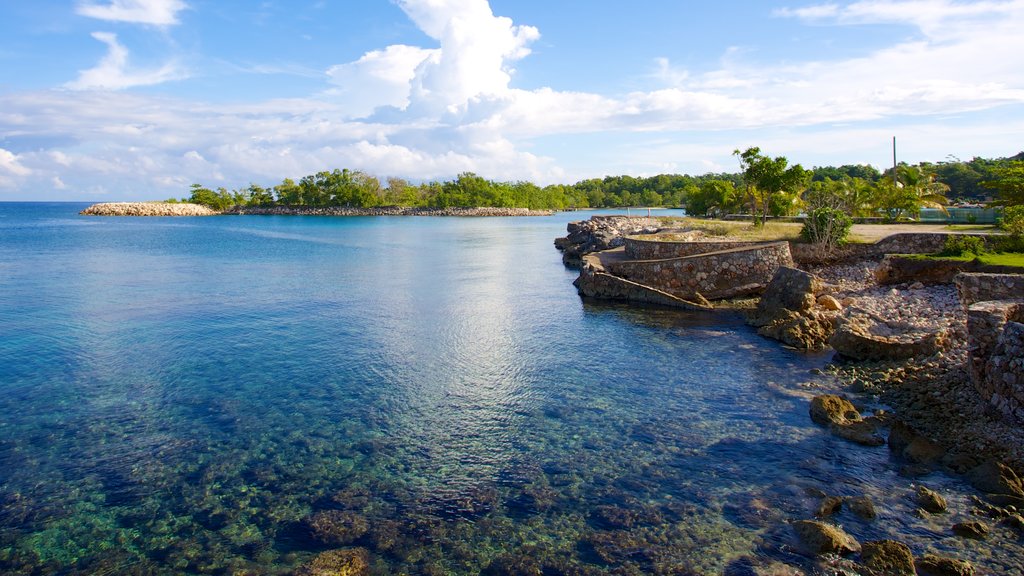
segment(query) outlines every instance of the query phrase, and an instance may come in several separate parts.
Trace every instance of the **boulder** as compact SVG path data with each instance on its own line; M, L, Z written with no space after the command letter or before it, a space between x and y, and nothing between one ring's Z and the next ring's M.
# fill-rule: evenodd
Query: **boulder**
M898 420L890 428L888 439L888 446L893 453L914 463L931 465L945 457L945 450L941 445L920 434L911 427L902 421Z
M811 401L810 410L810 418L816 423L823 426L827 426L831 424L844 424L862 420L860 414L850 401L837 395L826 394L814 397Z
M786 310L781 310L773 320L767 324L759 327L757 334L780 341L787 345L797 349L816 350L824 348L833 332L833 317L816 310L809 310L803 313Z
M817 297L817 304L824 309L830 311L842 311L843 306L835 297L827 294Z
M968 562L961 560L929 554L916 559L915 564L919 576L975 576L975 570L973 566Z
M914 559L909 547L902 543L891 540L865 542L861 554L861 562L868 568L876 573L884 574L888 576L916 576Z
M365 576L369 574L369 555L367 550L362 548L329 550L318 554L314 559L300 567L296 572L296 576Z
M967 473L967 479L977 489L990 494L1006 495L1024 499L1024 485L1013 469L997 461L989 460L978 466Z
M793 529L803 550L812 555L832 553L842 555L858 552L861 548L857 541L837 526L817 521L802 520L792 523Z
M936 492L924 486L918 486L916 491L914 501L924 510L931 513L942 513L947 511L948 506L945 498Z
M788 267L780 267L768 285L758 304L757 308L747 321L752 325L759 328L759 334L781 341L788 345L803 349L819 349L824 348L834 329L833 322L834 310L825 306L816 310L817 295L823 288L823 282L816 276L804 271Z

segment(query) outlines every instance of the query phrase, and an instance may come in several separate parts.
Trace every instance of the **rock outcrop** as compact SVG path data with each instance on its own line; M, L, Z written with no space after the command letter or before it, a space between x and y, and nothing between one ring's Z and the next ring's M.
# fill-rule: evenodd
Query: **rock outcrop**
M189 203L145 202L118 202L116 203L102 203L94 204L79 213L83 215L110 216L208 216L220 213L204 205Z
M555 246L563 252L563 264L573 268L581 268L583 255L623 246L625 236L637 234L651 234L657 232L659 228L655 221L645 217L605 216L594 216L589 220L572 222L567 225L568 236L555 239Z
M763 294L756 310L748 319L749 324L758 328L758 334L778 340L796 348L813 350L825 347L834 330L834 322L841 304L832 297L824 294L824 283L815 275L790 267L780 267Z

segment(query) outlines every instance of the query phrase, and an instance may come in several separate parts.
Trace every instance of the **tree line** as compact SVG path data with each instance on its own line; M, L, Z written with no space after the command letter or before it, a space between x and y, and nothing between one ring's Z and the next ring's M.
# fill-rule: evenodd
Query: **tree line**
M914 214L921 206L940 206L950 199L976 202L993 193L1013 197L1014 181L1024 181L1024 152L1012 158L959 160L913 165L899 164L894 179L892 167L883 173L868 165L827 166L804 170L799 164L791 165L785 157L769 157L755 147L735 152L741 171L734 173L707 174L700 176L665 174L650 177L614 176L588 179L569 185L558 184L541 187L526 181L504 182L490 180L468 171L451 180L414 184L400 178L389 178L384 181L364 172L345 169L321 172L267 187L256 184L235 191L192 184L189 197L180 199L223 210L236 206L341 206L363 208L398 206L437 208L460 207L509 207L558 210L585 208L617 208L633 206L680 207L697 216L718 216L735 212L747 212L761 217L794 215L826 203L854 217L879 216L892 221Z

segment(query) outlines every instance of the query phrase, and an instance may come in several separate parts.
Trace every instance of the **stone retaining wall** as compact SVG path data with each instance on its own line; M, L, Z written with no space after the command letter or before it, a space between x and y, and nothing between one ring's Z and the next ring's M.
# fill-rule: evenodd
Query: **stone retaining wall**
M963 273L955 277L954 282L957 288L959 298L965 309L970 307L974 303L993 300L1024 300L1024 274L967 273Z
M728 298L761 292L781 266L794 266L787 241L766 244L748 245L744 247L692 256L657 260L636 260L615 262L609 266L608 271L617 276L667 293L686 300L702 297L712 300Z
M1024 425L1024 274L1009 274L965 273L957 276L955 280L961 302L967 311L969 357L968 368L973 384L983 398L1005 415Z
M794 242L791 246L791 251L794 261L803 264L817 264L845 260L872 258L878 258L888 254L929 254L941 251L944 247L946 239L955 233L938 233L900 233L889 236L872 244L847 244L840 247L826 257L822 255L814 245ZM976 236L988 241L992 240L992 235L983 235L967 234L971 236Z
M1024 302L1004 301L985 301L972 304L968 307L969 357L969 369L973 383L983 398L1006 415L1024 424L1024 323Z

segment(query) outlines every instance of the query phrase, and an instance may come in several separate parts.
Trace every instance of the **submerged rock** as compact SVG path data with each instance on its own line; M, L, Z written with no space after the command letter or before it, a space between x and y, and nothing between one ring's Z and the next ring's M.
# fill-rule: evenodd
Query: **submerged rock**
M842 497L834 496L826 496L820 503L814 515L819 518L824 518L832 515L840 511L844 500Z
M353 512L336 510L329 510L316 513L309 519L308 523L315 538L327 544L350 544L365 534L369 529L369 525L365 517Z
M830 432L838 437L864 445L871 446L880 446L885 444L885 440L877 434L878 420L874 418L863 419L852 403L841 397L834 395L820 395L812 399L810 409L811 420L820 425L828 427Z
M990 531L987 525L979 521L966 521L961 523L953 524L952 529L953 533L960 537L978 540L986 540Z
M850 554L860 551L861 547L857 541L837 526L817 521L803 520L792 523L793 529L800 543L802 549L806 552L813 555L832 553L843 555Z
M914 558L909 547L902 543L891 540L865 542L861 555L861 560L864 565L876 573L883 574L887 576L912 576L916 574Z
M328 550L322 553L296 571L296 576L364 576L369 574L369 555L367 550L362 548Z
M877 517L877 513L874 504L870 498L866 496L861 496L857 497L847 499L847 504L851 511L862 519L871 520Z

